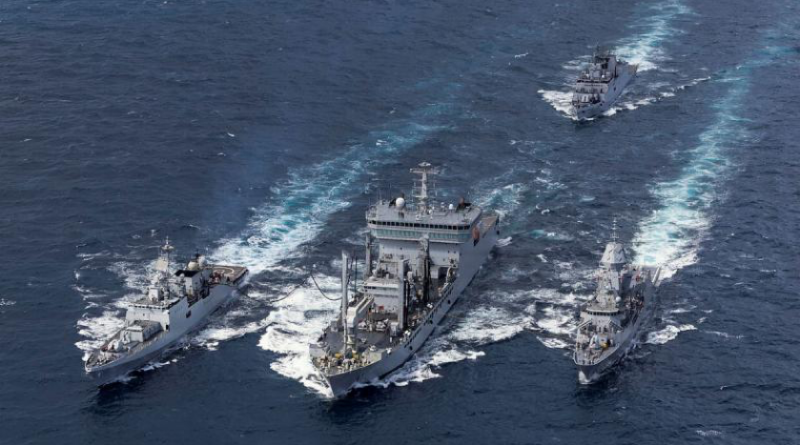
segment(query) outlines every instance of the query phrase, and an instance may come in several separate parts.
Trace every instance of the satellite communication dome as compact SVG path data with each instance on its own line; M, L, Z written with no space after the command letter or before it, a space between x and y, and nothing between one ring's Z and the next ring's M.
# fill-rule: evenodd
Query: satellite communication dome
M405 202L404 198L400 197L399 196L396 200L396 207L399 208L403 208L405 204Z

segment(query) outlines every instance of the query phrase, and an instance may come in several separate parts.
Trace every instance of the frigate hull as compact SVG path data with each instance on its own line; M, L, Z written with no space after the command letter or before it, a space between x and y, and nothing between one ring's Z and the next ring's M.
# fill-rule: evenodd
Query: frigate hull
M86 372L100 386L108 384L121 379L131 372L140 369L146 365L161 358L169 352L171 348L188 334L204 325L208 316L222 306L234 299L238 292L238 286L218 285L210 292L209 296L198 301L190 307L186 308L177 307L175 311L180 311L180 316L170 318L169 330L163 331L140 348L115 360L102 365L87 367Z
M173 342L164 344L160 346L154 346L151 351L147 352L138 353L129 358L121 360L121 363L114 362L107 365L95 367L87 371L87 375L93 379L99 386L107 385L119 381L130 373L143 368L149 363L156 361L167 351L170 346L176 344L177 338Z
M608 91L600 102L595 104L587 104L575 107L574 111L576 120L588 120L599 116L608 111L622 94L624 90L632 81L634 75L626 69L620 71L619 75L608 88Z
M429 321L419 326L405 343L400 344L389 354L381 360L361 368L346 372L324 375L335 397L345 396L352 388L374 384L403 365L419 350L445 316L456 303L464 290L468 286L475 276L497 241L498 232L496 228L489 229L475 246L472 253L462 258L459 275L454 281L451 293L443 299L432 313Z
M650 282L645 289L645 296L647 304L640 314L636 321L626 329L623 338L618 344L614 352L604 357L602 361L589 365L576 363L578 370L578 379L581 384L586 385L594 384L610 371L613 367L623 360L628 353L636 346L638 335L641 331L642 327L651 319L654 312L655 300L655 284ZM656 269L653 273L654 280L658 278L658 272Z

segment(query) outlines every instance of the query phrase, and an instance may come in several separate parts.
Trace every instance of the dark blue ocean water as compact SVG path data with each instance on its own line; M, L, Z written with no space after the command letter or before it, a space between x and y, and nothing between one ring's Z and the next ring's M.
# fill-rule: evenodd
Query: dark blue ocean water
M797 238L800 234L800 110L800 5L790 0L716 2L693 0L590 2L363 1L139 0L6 0L0 4L0 265L4 278L0 293L0 444L173 443L484 443L527 444L800 443L800 390L797 315L800 310ZM311 270L324 287L336 288L337 253L361 243L368 203L410 186L408 168L425 159L442 167L441 192L450 199L461 195L503 213L503 239L462 300L417 357L384 381L341 401L330 402L312 374L305 347L336 311L307 281ZM189 338L169 358L101 391L83 374L83 354L121 325L126 301L140 293L158 245L167 235L185 256L206 248L214 260L247 265L254 273L250 290ZM592 274L615 217L638 262L663 266L668 276L660 286L657 313L635 353L607 380L591 388L579 387L570 355L577 306L592 292ZM609 116L578 125L563 113L569 85L597 42L640 64L639 76Z

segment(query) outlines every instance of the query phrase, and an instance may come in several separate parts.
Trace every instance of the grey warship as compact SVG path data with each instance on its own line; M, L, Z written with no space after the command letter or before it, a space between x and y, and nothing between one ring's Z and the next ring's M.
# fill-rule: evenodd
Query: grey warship
M643 325L653 314L655 303L655 284L658 280L659 268L630 265L624 245L617 240L615 223L613 240L606 245L597 275L597 286L594 296L581 310L574 356L574 361L578 369L578 378L581 384L591 384L597 381L610 369L623 358L635 344L637 334Z
M313 364L324 378L335 397L343 396L356 386L376 381L401 366L420 348L474 277L497 241L499 217L461 199L457 205L435 202L434 169L428 162L410 170L419 176L414 185L413 201L407 204L403 195L390 201L382 200L369 208L366 214L368 229L365 245L366 251L364 279L350 298L350 285L354 283L353 260L343 251L341 313L309 348Z
M575 118L579 120L590 119L600 115L610 109L610 108L637 73L638 65L624 62L620 60L608 50L604 50L598 47L595 51L591 65L579 75L575 85L572 100L573 110Z
M113 381L159 357L186 334L203 323L209 314L234 297L237 291L247 283L248 271L245 267L207 264L203 255L195 255L185 267L171 272L170 255L174 248L167 239L160 252L146 295L129 305L126 312L125 326L110 338L97 350L90 353L85 362L86 373L102 385Z

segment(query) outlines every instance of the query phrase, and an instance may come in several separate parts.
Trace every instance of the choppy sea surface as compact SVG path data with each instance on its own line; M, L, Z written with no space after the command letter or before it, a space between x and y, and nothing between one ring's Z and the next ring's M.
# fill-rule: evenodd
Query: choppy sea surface
M800 442L800 352L798 348L800 200L800 5L790 0L713 2L694 0L591 2L392 1L112 0L6 0L0 6L0 249L0 444L172 443L354 443L661 444L666 443L791 444ZM502 214L502 240L461 300L421 351L397 372L343 400L333 401L311 368L306 346L335 314L337 304L322 297L309 278L335 293L339 251L362 243L367 205L411 186L408 168L424 160L441 167L440 191L446 200L462 196ZM254 274L248 292L219 312L164 359L109 387L99 389L83 374L84 355L122 325L125 303L141 293L159 244L168 235L184 257L203 250L215 261L247 265ZM590 388L579 386L570 356L578 306L592 295L592 275L615 218L637 262L663 267L655 319L644 330L639 348L608 379ZM638 77L610 113L580 124L568 116L569 88L598 42L640 66Z

